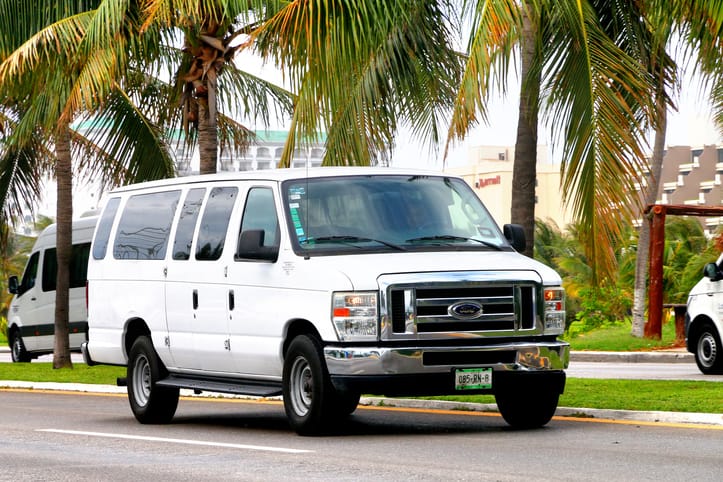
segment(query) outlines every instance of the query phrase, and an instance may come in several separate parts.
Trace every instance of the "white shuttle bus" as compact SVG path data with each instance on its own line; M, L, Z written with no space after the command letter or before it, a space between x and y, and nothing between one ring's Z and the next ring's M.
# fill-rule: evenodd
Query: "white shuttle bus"
M354 411L362 393L394 396L493 393L506 422L519 428L545 425L555 412L569 360L569 345L558 339L565 325L564 289L555 271L517 252L525 243L521 227L509 224L501 231L472 189L461 178L439 173L381 168L321 168L304 170L285 169L180 178L123 187L110 193L94 236L88 272L89 342L82 347L86 362L127 366L128 395L133 414L142 423L168 423L174 416L181 388L262 396L282 395L290 426L300 434L318 433Z
M8 339L13 362L28 362L41 355L52 353L54 349L55 304L57 269L56 246L56 225L52 224L42 231L35 242L21 279L16 276L11 276L8 281L8 289L14 296L8 311ZM73 221L69 301L69 341L71 351L79 351L81 343L87 341L87 312L85 290L88 261L91 241L98 216L90 216Z

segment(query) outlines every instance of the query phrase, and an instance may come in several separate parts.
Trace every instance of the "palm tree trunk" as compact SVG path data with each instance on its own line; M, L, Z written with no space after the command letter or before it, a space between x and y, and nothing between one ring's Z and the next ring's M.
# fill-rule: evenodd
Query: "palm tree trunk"
M532 258L534 249L535 202L537 147L537 135L539 91L541 82L539 69L531 69L536 56L537 48L537 27L531 16L534 8L526 1L523 10L523 27L521 41L521 91L513 170L511 216L512 223L523 225L527 242L524 254Z
M639 234L636 261L633 307L632 311L633 319L631 335L640 338L644 335L645 318L647 295L647 282L649 262L650 226L648 219L643 219ZM656 114L658 123L655 131L654 146L649 175L647 177L645 204L649 205L655 203L658 194L662 169L667 123L667 108L662 92L658 92L656 99Z
M61 368L72 367L69 344L69 271L72 248L72 164L70 146L70 135L67 124L60 126L55 140L56 154L57 209L56 213L57 219L56 245L57 263L56 297L55 304L55 326L53 368Z
M218 150L217 116L216 101L216 78L214 70L210 69L208 73L207 84L207 102L200 102L199 113L199 144L200 166L200 174L212 174L217 172Z

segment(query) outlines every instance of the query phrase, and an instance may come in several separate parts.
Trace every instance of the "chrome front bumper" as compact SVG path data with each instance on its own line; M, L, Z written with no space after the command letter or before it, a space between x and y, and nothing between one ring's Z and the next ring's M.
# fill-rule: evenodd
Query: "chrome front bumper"
M531 372L558 371L566 369L569 364L569 344L561 341L534 343L526 342L467 347L350 347L326 346L323 350L329 374L333 376L373 376L447 373L454 367L490 367L495 371L522 371Z

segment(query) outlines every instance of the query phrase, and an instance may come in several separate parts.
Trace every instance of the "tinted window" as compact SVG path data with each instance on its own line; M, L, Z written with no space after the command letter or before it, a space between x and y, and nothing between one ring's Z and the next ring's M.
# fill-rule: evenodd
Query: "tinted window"
M237 195L238 190L234 187L217 187L212 190L203 213L198 239L196 255L196 259L201 260L214 260L219 259L223 250L226 235L230 217Z
M73 245L72 250L70 268L70 288L77 288L86 286L88 262L91 243L86 243L78 245ZM55 247L45 251L43 262L42 287L42 291L53 291L56 289L57 277L57 256Z
M197 188L189 191L186 196L179 219L174 241L173 250L173 259L180 260L187 260L190 256L193 235L205 192L206 190L202 188Z
M250 230L264 230L264 241L263 245L267 247L278 245L278 219L272 190L267 188L254 188L249 191L244 211L241 228L241 233Z
M30 257L26 266L18 291L18 295L22 294L35 286L36 279L39 262L39 252L35 252Z
M93 244L93 255L94 259L101 259L105 258L111 230L120 202L120 198L116 197L109 200L100 220L99 220Z
M171 191L136 195L129 198L123 211L119 224L114 245L114 255L115 259L154 260L159 260L164 258L167 249L172 221L180 196L180 191Z

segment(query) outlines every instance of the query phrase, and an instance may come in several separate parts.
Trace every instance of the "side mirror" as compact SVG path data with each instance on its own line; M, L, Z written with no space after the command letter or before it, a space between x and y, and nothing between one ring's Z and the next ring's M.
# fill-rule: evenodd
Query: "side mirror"
M264 246L265 230L248 230L241 233L238 241L236 259L244 259L270 261L275 262L278 258L279 250L279 246Z
M523 227L517 224L505 224L503 227L503 232L505 237L512 246L516 251L521 252L525 250L526 244L526 239Z
M723 278L723 274L716 263L707 263L704 268L704 276L708 278L712 281L719 281Z
M17 276L10 276L8 280L8 289L9 293L13 294L17 294L19 290L19 284Z

